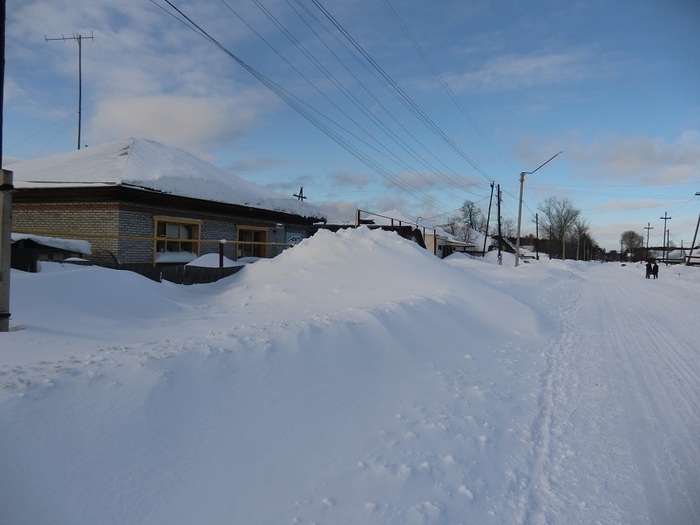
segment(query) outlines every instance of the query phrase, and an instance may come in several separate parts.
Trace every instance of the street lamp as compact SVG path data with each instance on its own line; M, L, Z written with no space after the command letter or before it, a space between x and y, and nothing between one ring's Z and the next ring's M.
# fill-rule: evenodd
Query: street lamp
M545 162L539 166L534 170L530 172L520 172L520 186L519 209L518 214L517 237L516 244L515 263L515 267L519 266L520 250L521 222L522 209L523 195L523 188L525 176L527 174L533 174L556 157L562 153L561 151L554 155Z

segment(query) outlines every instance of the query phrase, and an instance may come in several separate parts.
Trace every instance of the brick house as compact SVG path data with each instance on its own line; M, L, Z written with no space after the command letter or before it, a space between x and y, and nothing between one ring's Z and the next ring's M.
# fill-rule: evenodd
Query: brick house
M222 244L225 257L235 259L246 256L273 257L288 245L310 235L315 225L326 220L320 211L302 201L277 194L235 176L179 149L148 140L132 138L116 142L7 166L14 173L12 216L13 232L85 240L91 244L90 262L109 266L150 265L185 263L207 253L218 253Z

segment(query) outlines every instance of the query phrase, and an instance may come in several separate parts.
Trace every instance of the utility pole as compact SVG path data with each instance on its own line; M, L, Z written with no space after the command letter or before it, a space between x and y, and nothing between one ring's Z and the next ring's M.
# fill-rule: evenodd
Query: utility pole
M700 227L700 215L699 215L692 243L691 244L690 250L687 261L687 265L691 265L691 260L698 234L698 230ZM696 192L694 196L700 196L700 192Z
M81 119L82 97L82 40L85 39L95 40L91 31L90 37L85 37L79 34L68 37L63 36L59 38L49 38L45 36L45 42L54 41L63 40L61 41L72 40L77 41L79 53L78 84L78 131L77 142L78 150L81 149Z
M666 238L668 230L667 229L667 220L669 220L673 218L667 216L667 212L665 212L664 216L659 218L663 220L664 220L664 232L663 253L663 258L666 262L666 264L668 264L667 255L667 243Z
M502 242L501 219L501 194L500 183L497 188L497 202L498 224L498 257L499 265L503 264L502 263Z
M647 231L646 252L646 258L648 261L649 255L649 234L651 229L655 229L649 225L651 224L649 223L648 222L648 226L643 229L646 229Z
M492 201L494 189L494 181L492 181L491 186L491 192L487 216L486 229L484 239L483 252L484 257L486 253L486 245L488 237L489 225L491 210Z
M518 216L516 246L515 261L515 267L519 266L520 252L521 217L522 215L523 187L526 174L533 174L551 161L556 157L562 153L562 150L554 155L531 172L520 172L520 190Z
M303 190L303 186L301 186L299 191L300 192L293 194L293 196L298 198L298 200L303 202L307 197L304 194Z
M0 332L9 332L10 304L11 251L11 215L12 199L11 192L13 188L13 172L2 169L0 171L2 175L2 179L0 182Z
M536 253L536 260L539 260L539 226L538 213L535 214L536 230L536 239L535 243Z
M0 332L9 332L10 306L11 249L11 205L12 201L11 194L13 187L13 175L11 171L1 169L0 192ZM1 0L0 9L0 119L0 159L2 158L3 148L2 134L4 87L5 41L6 0Z

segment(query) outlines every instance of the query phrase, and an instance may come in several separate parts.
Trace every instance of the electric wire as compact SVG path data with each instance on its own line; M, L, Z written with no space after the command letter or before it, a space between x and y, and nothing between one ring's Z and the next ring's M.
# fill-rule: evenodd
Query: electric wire
M261 73L228 49L169 0L164 0L179 16L174 14L152 0L150 1L223 51L264 85L335 142L392 184L436 208L440 208L434 197L417 189L391 172L379 162L363 152L357 144L352 144L351 138L392 161L454 199L460 199L457 195L443 188L404 162L373 137L366 128L353 119L336 104L329 100L335 108L339 110L367 136L379 144L383 151L341 125L333 119L310 106L268 77ZM298 49L302 48L297 39L286 30L266 8L256 0L256 5ZM326 73L327 69L323 66L308 52L303 53L336 87L347 95L348 89L334 81L333 77ZM426 166L424 158L409 151L409 155L446 181L457 187L462 187L433 167ZM287 64L292 65L272 45L266 42ZM296 68L294 69L309 83L314 84ZM262 38L263 37L238 15L240 19ZM223 0L221 0L232 12L237 13ZM470 187L474 184L467 181L466 187ZM381 127L375 119L375 125ZM366 86L362 88L368 91ZM346 139L341 133L345 133Z
M463 177L448 166L418 139L387 107L366 85L362 80L357 77L347 65L295 7L287 0L287 2L326 48L354 79L357 83L390 118L399 127L439 164L459 178ZM342 40L318 17L306 6L299 0L294 0L307 16L323 29L325 33L331 37L362 65L379 82L379 77L373 68L368 68L365 62ZM383 126L392 136L396 140L409 149L409 153L413 157L419 156L418 160L426 167L434 172L450 185L457 185L455 181L446 176L412 148L387 126ZM467 186L473 185L471 181L466 181Z
M422 195L414 188L407 184L381 165L365 154L344 138L327 124L323 121L335 123L313 108L257 70L223 45L169 0L164 0L181 18L181 22L224 52L259 81L335 142L381 176L416 197L423 198L432 204L432 197Z
M514 171L515 169L501 153L500 151L484 132L471 114L456 95L450 86L443 78L425 52L391 4L389 0L384 0L384 3L390 13L401 29L417 51L430 70L433 75L439 82L445 92L469 123L489 147L504 164Z
M479 173L490 183L492 179L434 122L371 56L352 36L328 10L323 5L319 0L310 0L321 12L340 32L373 68L375 69L391 88L408 110L412 113L432 131L445 142L461 157Z
M415 175L427 183L451 198L458 199L457 195L440 186L404 161L381 142L367 129L334 101L303 73L286 58L266 39L257 31L250 26L225 0L221 0L226 6L283 60L293 69L315 90L336 109L365 134L367 138L372 140L377 146L371 145L354 134L353 136L381 155ZM265 15L320 72L368 118L391 138L393 138L381 121L358 99L347 89L339 79L314 57L312 53L266 8L257 0L252 0ZM407 149L403 149L410 155L412 153Z

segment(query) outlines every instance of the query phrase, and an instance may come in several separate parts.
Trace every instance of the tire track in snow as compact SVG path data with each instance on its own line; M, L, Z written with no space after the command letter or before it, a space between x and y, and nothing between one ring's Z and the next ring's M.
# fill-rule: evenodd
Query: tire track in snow
M602 304L599 315L604 316L608 305L618 302L625 305L614 318L608 320L611 344L620 371L617 391L621 401L628 403L625 409L630 452L639 472L639 484L645 498L649 523L700 524L700 448L697 437L699 433L700 370L696 343L693 339L692 329L696 324L697 295L690 293L677 281L639 281L630 287L630 280L609 281L598 289Z
M700 523L700 447L697 439L700 429L698 418L700 374L699 358L692 339L693 316L697 306L697 295L677 284L646 281L631 272L610 275L610 268L591 266L581 271L582 283L569 279L545 291L542 298L561 327L559 335L543 349L546 365L541 377L541 390L531 434L532 448L525 477L521 482L519 523L535 524L552 523Z

